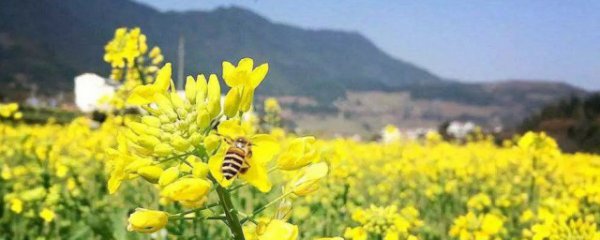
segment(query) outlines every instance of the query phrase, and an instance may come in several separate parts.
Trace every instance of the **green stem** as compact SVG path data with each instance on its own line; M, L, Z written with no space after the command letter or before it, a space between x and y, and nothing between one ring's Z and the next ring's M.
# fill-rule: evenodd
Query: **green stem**
M220 200L220 203L225 213L226 220L235 240L245 240L243 232L241 223L239 220L237 212L232 203L230 194L226 189L219 185L216 189Z
M142 85L146 85L147 83L145 77L145 73L144 75L140 68L138 63L134 59L134 66L133 66L137 71L140 76L140 78Z
M532 160L532 168L530 181L529 192L529 204L534 204L536 199L536 188L535 184L536 178L537 158L535 155Z
M250 216L241 212L238 212L240 215L241 216L245 218L241 221L250 221L254 223L255 224L259 224L252 218L250 218ZM246 220L247 219L249 220Z
M194 153L192 152L187 152L189 153L185 153L180 155L173 156L168 158L162 159L152 165L158 165L169 161L183 157L189 156L190 155Z
M228 190L229 192L233 192L245 186L247 186L247 183L243 183L241 184L240 184L236 186L232 187L229 189Z
M220 205L217 203L212 203L214 204L210 204L203 207L190 210L177 214L171 216L169 217L178 218L176 217L184 216L188 214L204 210L209 209L211 208Z
M200 219L202 220L224 220L226 219L225 216L208 216L210 217L202 218ZM189 220L198 220L198 218L189 217L185 217L180 219Z

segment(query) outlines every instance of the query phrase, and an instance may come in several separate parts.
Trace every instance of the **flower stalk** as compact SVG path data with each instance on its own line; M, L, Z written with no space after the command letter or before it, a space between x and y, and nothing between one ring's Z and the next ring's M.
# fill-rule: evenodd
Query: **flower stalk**
M227 223L235 240L245 240L243 232L242 225L238 218L237 211L234 207L232 203L230 194L226 189L219 185L218 185L216 189L219 199L219 203L222 207L224 212Z
M293 192L287 192L261 207L257 209L250 215L242 219L241 223L243 224L248 221L252 221L257 214L259 214L266 209L276 203L280 201L292 193Z

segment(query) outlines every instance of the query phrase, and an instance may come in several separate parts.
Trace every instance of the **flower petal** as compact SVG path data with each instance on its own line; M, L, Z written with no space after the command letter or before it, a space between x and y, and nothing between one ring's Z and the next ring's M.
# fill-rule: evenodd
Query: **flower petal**
M137 87L133 89L127 100L126 100L128 104L137 105L143 105L151 103L153 101L153 97L155 92L155 89L150 85L143 85Z
M234 87L240 84L239 78L235 78L235 70L236 70L234 65L227 61L222 62L223 71L222 78L223 78L226 84L230 87Z
M249 58L242 58L238 63L238 70L243 71L247 71L248 73L252 72L253 66L253 59Z
M110 177L108 181L107 187L109 191L109 194L112 194L116 192L119 188L124 178L124 174L123 171L122 171L117 170L112 172Z
M240 175L241 178L250 184L256 187L259 191L264 192L268 192L272 189L272 184L268 177L267 171L265 167L261 162L253 161L252 159L248 159L250 167L246 173Z
M222 122L221 122L218 127L217 132L221 135L229 138L233 140L234 139L245 135L244 129L239 125L238 121L234 120L227 120Z
M280 146L274 137L270 135L266 134L258 134L251 137L250 138L253 145L252 149L253 153L252 159L254 159L259 162L264 164L272 160L274 155L280 152Z
M252 87L252 89L255 89L264 79L267 73L269 68L268 63L266 63L259 66L255 69L252 72L250 78L250 83Z
M245 112L249 111L252 105L254 93L254 90L248 87L244 87L241 98L240 105L240 111Z
M156 89L157 91L164 92L167 90L170 85L171 81L172 68L170 63L166 63L159 71L157 75L156 80L153 85Z
M274 239L289 240L293 240L298 239L298 228L297 226L278 219L272 219L268 224L266 228L260 237L263 239Z

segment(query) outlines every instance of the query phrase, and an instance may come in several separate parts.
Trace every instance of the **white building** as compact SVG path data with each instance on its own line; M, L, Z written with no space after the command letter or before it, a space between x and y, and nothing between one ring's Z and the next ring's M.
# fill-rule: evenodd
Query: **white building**
M108 109L108 105L104 104L99 104L99 101L102 97L109 96L115 93L116 86L110 84L110 80L97 75L92 73L85 73L78 76L74 78L75 84L75 102L78 108L83 112L91 112L95 110L104 110Z
M472 122L468 122L452 121L448 126L445 131L451 136L457 139L465 140L469 133L470 134L474 132L477 126Z

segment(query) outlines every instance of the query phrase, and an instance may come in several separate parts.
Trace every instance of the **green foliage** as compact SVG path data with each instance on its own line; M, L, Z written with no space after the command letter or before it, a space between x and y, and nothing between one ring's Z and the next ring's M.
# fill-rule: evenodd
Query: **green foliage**
M584 98L573 96L545 107L538 113L526 119L520 126L520 131L535 130L545 130L555 132L555 134L561 135L565 138L563 146L568 145L566 150L575 151L600 152L600 93L596 93ZM555 121L552 123L548 122Z
M58 123L65 124L70 122L77 117L81 115L80 113L58 109L50 108L35 108L24 106L21 110L23 113L23 118L22 120L28 123L45 123L51 118Z

